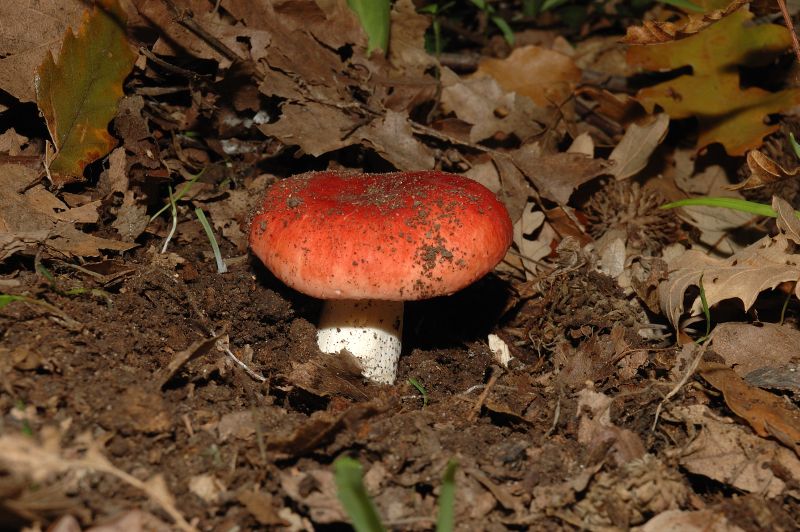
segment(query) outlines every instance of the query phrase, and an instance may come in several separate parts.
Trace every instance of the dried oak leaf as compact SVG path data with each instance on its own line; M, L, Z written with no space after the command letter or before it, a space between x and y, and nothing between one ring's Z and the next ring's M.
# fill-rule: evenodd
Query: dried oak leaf
M748 384L732 369L724 364L703 361L699 368L699 374L715 388L722 392L726 403L733 412L748 422L758 436L765 437L772 436L800 456L800 410L779 396Z
M505 59L487 58L480 60L475 77L489 76L496 80L505 91L512 92L528 97L541 106L562 104L570 95L581 77L581 71L570 57L561 53L536 46L528 45L516 49Z
M752 150L747 153L746 162L751 173L745 181L728 187L731 190L750 190L759 188L786 180L796 178L800 172L800 165L788 170L759 150Z
M723 8L703 13L691 13L678 23L653 21L644 21L643 26L631 26L627 28L626 36L620 41L625 44L638 45L656 44L679 40L695 34L725 17L733 13L749 2L745 0L735 0Z
M61 0L54 2L24 2L7 0L0 3L0 82L0 89L7 92L22 102L35 101L34 76L37 68L48 53L57 54L62 46L61 37L68 28L79 23L86 4L83 0Z
M101 248L122 251L132 248L136 244L100 238L82 232L73 225L73 221L78 222L96 221L97 213L94 209L94 218L85 218L93 213L86 211L96 207L96 203L70 209L39 184L22 193L18 191L36 179L36 173L32 169L17 165L1 165L0 170L0 256L0 262L14 254L32 250L39 244L44 244L52 250L77 256L99 256Z
M690 66L693 74L684 75L639 91L636 98L651 112L657 104L674 119L696 117L699 124L698 149L717 142L722 144L730 155L742 155L748 150L759 146L765 136L777 130L778 126L765 123L766 115L778 113L800 103L800 88L772 92L756 87L741 88L738 66L764 66L789 48L791 41L787 28L773 24L753 25L750 21L753 16L747 9L740 9L704 30L683 40L648 46L635 45L628 49L628 62L643 69L665 72Z
M85 12L77 36L71 28L66 31L57 64L49 52L38 69L35 82L37 101L57 151L54 159L49 162L49 172L54 184L60 186L83 179L83 170L90 163L107 154L117 142L107 131L107 126L116 113L118 100L123 96L122 83L132 69L136 56L131 50L123 27L124 15L115 0L104 0Z
M677 326L683 310L684 293L691 286L700 286L701 278L708 305L712 306L726 299L740 299L746 311L752 306L761 291L774 288L781 283L800 279L800 256L795 249L800 237L800 221L785 216L785 201L775 198L774 204L779 213L778 225L782 232L773 237L766 237L724 259L713 258L698 250L689 250L669 263L669 279L659 284L659 299L662 312ZM700 314L699 296L693 305L693 313ZM800 282L795 289L795 295L800 299ZM784 215L780 216L780 208L784 208Z

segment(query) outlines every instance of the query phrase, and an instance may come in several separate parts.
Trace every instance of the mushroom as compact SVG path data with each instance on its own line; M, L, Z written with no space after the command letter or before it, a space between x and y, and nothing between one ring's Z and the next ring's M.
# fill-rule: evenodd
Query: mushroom
M252 219L249 244L253 252L277 278L298 291L325 301L318 326L318 345L322 352L337 353L344 349L359 359L364 376L379 382L393 384L401 349L403 302L451 294L469 285L493 269L506 253L512 238L512 224L505 208L488 189L467 177L436 171L424 171L371 174L323 171L296 175L278 182L268 189L261 206Z

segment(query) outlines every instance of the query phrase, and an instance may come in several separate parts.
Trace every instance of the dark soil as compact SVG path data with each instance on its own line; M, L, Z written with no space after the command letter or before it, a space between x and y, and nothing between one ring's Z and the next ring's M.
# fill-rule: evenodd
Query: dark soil
M546 297L528 298L532 286L491 275L457 295L407 305L405 348L396 386L376 386L363 381L351 359L318 353L314 325L320 303L288 289L248 256L234 258L229 273L218 275L201 239L198 244L176 244L167 256L146 245L119 259L75 268L54 260L45 263L55 282L35 273L34 264L15 264L12 292L45 301L64 311L59 316L38 305L16 301L0 313L4 430L24 431L35 438L47 427L60 426L60 441L65 453L84 437L100 443L113 465L141 480L163 475L181 513L203 530L283 528L329 530L344 527L332 479L331 461L344 454L357 458L364 467L366 484L388 526L397 530L425 530L434 527L441 476L449 460L458 460L456 521L460 530L554 529L575 528L586 486L576 479L603 471L625 478L613 456L622 451L614 440L587 445L578 443L579 417L576 392L589 380L613 397L610 419L620 428L629 429L651 454L682 445L688 437L681 426L665 423L654 436L649 432L655 408L669 387L656 380L673 365L674 351L637 337L635 314L614 283L581 267L558 270L538 283ZM69 513L86 525L104 522L136 507L170 522L162 510L140 491L110 476L94 472L32 499L30 486L19 488L4 509L4 529L29 520L46 522ZM621 528L641 522L658 510L637 501L611 506L594 502L597 525ZM716 500L722 491L681 473L675 463L648 455L684 493L693 493L688 505L700 508ZM508 369L501 368L487 347L486 334L495 331L508 342L515 358ZM265 381L250 376L207 340L214 334L229 339L230 349ZM748 506L727 500L730 511L750 513L764 510L761 499L749 499ZM618 355L620 341L647 354L634 363ZM533 504L536 493L554 496L547 509ZM413 377L427 390L427 404L409 381Z

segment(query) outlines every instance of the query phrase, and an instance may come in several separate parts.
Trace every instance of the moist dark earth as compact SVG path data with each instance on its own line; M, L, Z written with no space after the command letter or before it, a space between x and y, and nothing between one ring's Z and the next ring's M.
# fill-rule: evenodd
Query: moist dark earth
M4 280L13 290L54 307L16 301L0 310L3 430L26 433L32 442L57 426L56 454L79 457L90 440L119 469L142 481L162 475L181 515L201 530L347 530L346 518L337 503L331 464L340 455L355 457L364 467L366 485L387 527L394 530L429 530L434 527L442 475L449 460L456 460L456 519L458 530L625 530L669 508L716 508L744 529L792 530L798 513L794 498L766 500L684 472L672 456L693 437L688 426L666 420L650 431L656 406L674 384L664 379L676 360L670 337L643 341L637 331L638 316L614 282L579 262L559 267L528 284L494 273L456 295L407 305L404 349L396 386L379 386L364 382L348 356L323 355L316 348L314 325L320 303L285 287L248 254L231 259L229 273L218 274L206 243L178 240L166 255L159 254L157 238L117 258L75 266L55 260L8 265ZM175 525L159 503L117 477L90 469L60 473L64 482L41 484L5 474L2 529L61 522L68 516L87 528L141 510L155 530ZM609 418L618 436L579 444L580 421L595 414L578 408L579 390L585 387L610 397ZM504 369L486 345L488 332L504 338L514 358ZM214 344L219 337L255 375L251 377ZM691 403L700 393L691 387L674 400ZM409 380L414 378L426 390L427 402ZM235 255L234 248L223 243L223 256Z

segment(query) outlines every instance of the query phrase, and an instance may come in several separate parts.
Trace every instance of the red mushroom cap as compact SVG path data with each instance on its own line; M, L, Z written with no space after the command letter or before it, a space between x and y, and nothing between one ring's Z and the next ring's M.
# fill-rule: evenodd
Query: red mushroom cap
M252 219L249 247L282 282L301 292L322 299L418 300L452 293L470 284L490 271L502 259L512 240L512 224L506 209L489 190L469 178L437 171L402 172L383 174L344 173L325 171L297 175L276 183L268 189L261 208Z

